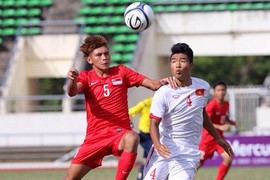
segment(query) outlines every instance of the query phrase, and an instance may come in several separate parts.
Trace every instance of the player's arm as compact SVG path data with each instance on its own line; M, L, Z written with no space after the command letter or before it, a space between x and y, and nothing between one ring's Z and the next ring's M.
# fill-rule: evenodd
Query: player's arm
M140 102L136 105L130 108L129 109L129 115L130 121L130 125L134 130L134 124L132 120L136 115L140 113L143 107L143 105L142 101Z
M230 125L226 123L224 124L214 124L213 122L214 127L219 130L222 131L228 131L230 127Z
M166 145L160 143L159 131L159 127L158 129L160 122L160 120L158 120L151 118L150 121L150 135L155 148L158 152L160 156L165 157L163 158L167 158L170 154L170 152Z
M213 125L206 112L204 108L203 113L203 127L208 131L210 135L212 135L219 145L227 152L229 156L233 156L234 155L233 151L231 147L227 141L221 137Z
M143 102L141 100L139 103L134 106L130 108L129 109L129 115L133 118L134 117L141 112L144 106Z
M236 121L232 120L231 121L228 117L226 120L226 122L229 124L234 126L238 126L237 125Z
M163 85L168 84L173 88L176 88L177 86L177 84L175 80L173 79L175 78L169 77L165 78L164 78L160 80L154 80L147 78L144 79L141 85L144 87L145 87L154 91L158 89Z
M69 80L67 86L67 94L72 97L73 96L75 96L80 90L82 86L83 85L79 82L77 82L77 78L79 74L79 73L75 68L71 68L68 73L68 76Z

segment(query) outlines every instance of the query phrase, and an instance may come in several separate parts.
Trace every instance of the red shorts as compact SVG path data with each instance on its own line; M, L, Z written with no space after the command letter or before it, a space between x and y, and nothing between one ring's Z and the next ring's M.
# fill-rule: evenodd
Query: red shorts
M119 151L118 148L119 143L125 133L132 130L120 128L109 128L105 131L97 134L98 133L88 135L81 146L80 146L78 151L76 155L74 157L71 163L74 164L83 164L88 166L92 169L101 166L104 156L112 154L112 155L119 156L121 155L122 151Z
M209 158L212 158L214 154L215 151L217 151L219 155L220 154L225 151L224 150L220 145L219 147L218 143L214 140L210 140L212 141L201 141L200 146L199 144L199 149L201 152L201 161L203 161Z

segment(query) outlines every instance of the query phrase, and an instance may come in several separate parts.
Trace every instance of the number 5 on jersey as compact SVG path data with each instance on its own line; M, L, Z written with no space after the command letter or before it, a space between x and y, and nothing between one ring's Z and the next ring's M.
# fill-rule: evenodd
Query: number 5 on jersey
M109 84L104 84L103 87L103 91L104 97L108 97L110 95Z

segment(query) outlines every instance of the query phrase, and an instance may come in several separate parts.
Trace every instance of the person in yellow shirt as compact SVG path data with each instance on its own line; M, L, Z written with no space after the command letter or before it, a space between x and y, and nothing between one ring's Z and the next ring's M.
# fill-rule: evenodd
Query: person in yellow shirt
M143 157L143 164L140 166L137 178L137 180L142 180L142 176L144 164L149 151L152 145L152 141L150 135L149 126L150 128L150 119L149 117L150 113L150 109L152 101L152 97L148 98L147 98L139 102L134 106L129 109L129 114L132 120L138 113L140 115L139 120L139 124L138 128L139 130L140 144L144 150Z

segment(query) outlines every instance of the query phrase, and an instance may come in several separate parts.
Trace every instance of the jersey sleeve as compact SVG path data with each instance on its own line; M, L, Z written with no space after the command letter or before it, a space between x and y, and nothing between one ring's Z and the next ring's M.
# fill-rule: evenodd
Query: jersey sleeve
M130 87L136 86L137 87L141 85L143 81L146 77L143 75L123 65L121 67L124 73L126 82L127 82L127 86Z
M204 98L205 98L204 102L203 106L204 104L204 108L207 105L210 93L210 88L211 90L210 84L204 80L199 78L196 78L192 77L192 82L193 80L195 85L196 83L196 92L195 90L196 96L198 92L201 96L203 93Z
M205 109L210 119L212 119L212 117L215 111L214 106L213 100L211 101L207 104L207 105Z
M164 85L155 92L155 93L153 97L152 104L150 110L150 118L158 120L161 120L165 112L167 107L166 106L166 94L164 90L166 89Z
M88 81L87 80L88 75L87 77L88 74L87 71L83 70L85 71L80 72L79 77L78 75L77 81L81 83L82 85L81 90L83 91L86 86Z
M210 94L210 90L211 88L209 84L207 83L206 82L205 96L206 100L205 103L205 107L207 105L209 98Z

